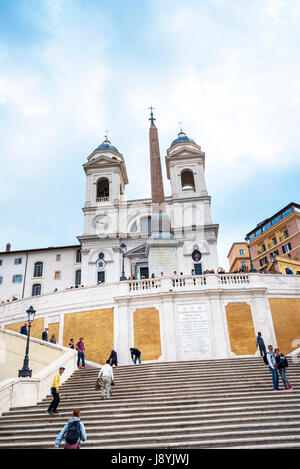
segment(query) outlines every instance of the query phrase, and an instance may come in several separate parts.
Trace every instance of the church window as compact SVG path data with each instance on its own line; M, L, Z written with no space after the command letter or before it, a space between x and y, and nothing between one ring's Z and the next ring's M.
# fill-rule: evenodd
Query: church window
M104 199L109 197L109 180L106 178L101 178L97 183L97 201L100 201Z
M81 283L81 270L77 270L75 274L75 285L80 285Z
M132 225L130 231L130 232L134 233L132 232L137 232L137 222L135 221Z
M142 217L140 220L140 231L143 233L151 233L151 216L146 216L148 217Z
M32 276L37 277L42 277L43 273L43 262L36 262L34 266L34 275Z
M60 280L61 276L61 272L60 271L56 271L54 277L55 280Z
M104 283L105 281L105 271L98 271L97 274L97 282L99 285L99 282Z
M34 284L32 287L32 296L37 296L41 294L41 285L39 284Z
M181 180L182 190L185 191L191 191L189 190L195 191L195 184L193 172L190 170L183 170L181 174Z
M78 249L76 252L76 262L79 263L83 260L82 259L81 249Z
M56 256L56 261L60 261L61 260L61 256L62 255L58 254Z

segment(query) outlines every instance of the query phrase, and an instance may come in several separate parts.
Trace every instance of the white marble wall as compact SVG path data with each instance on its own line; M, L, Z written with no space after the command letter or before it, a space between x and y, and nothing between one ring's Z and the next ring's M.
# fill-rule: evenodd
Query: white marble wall
M62 328L65 314L87 310L114 307L114 347L118 352L120 364L130 364L129 348L134 345L133 313L136 308L145 308L154 307L159 311L162 354L160 360L172 361L193 358L225 358L234 356L230 349L229 336L225 308L229 302L247 302L251 307L255 331L261 330L266 342L276 345L276 338L269 305L268 298L281 297L300 297L300 278L295 276L251 274L243 275L230 274L220 275L209 274L201 276L166 277L153 280L126 281L43 295L5 305L0 307L0 325L23 321L26 317L26 309L33 304L37 312L36 317L45 317L45 324L50 316L59 315ZM194 345L189 355L185 354L181 344L184 338L180 321L183 311L188 314L200 312L200 321L196 327L199 333L201 327L205 332L200 351ZM58 342L62 343L63 331L60 331ZM196 330L193 342L197 335Z

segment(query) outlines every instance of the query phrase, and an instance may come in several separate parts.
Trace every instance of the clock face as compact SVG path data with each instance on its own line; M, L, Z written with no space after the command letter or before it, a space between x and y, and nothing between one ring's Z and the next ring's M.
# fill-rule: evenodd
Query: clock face
M199 262L201 259L201 254L199 250L194 250L192 254L192 258L195 262Z
M109 217L106 215L99 215L101 216L97 216L93 221L93 224L95 228L97 233L102 233L107 231L108 230L109 222Z

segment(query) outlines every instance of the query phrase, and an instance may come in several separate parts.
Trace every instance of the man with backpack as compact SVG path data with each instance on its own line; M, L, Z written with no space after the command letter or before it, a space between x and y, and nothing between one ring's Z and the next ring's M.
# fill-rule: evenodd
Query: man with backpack
M260 354L262 356L264 356L266 352L266 350L265 344L263 338L260 331L258 334L256 338L256 346L260 347L259 348Z
M274 391L279 391L278 387L279 381L278 373L276 365L276 359L275 355L273 351L273 347L270 345L268 346L268 350L266 353L263 357L264 361L269 367L269 369L272 375L273 385Z
M286 368L288 367L288 363L287 359L284 354L280 353L279 349L277 347L275 350L275 355L277 366L278 369L284 385L284 390L293 390L293 389L289 382L287 377L286 376Z
M80 409L74 409L72 418L65 425L59 434L55 441L54 448L52 448L57 450L63 438L65 437L64 449L80 449L80 445L81 441L86 441L87 437L84 425L80 420Z

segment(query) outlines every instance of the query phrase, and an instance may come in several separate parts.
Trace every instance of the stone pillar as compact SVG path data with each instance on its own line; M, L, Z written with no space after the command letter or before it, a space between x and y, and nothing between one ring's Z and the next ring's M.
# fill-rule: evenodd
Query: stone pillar
M210 323L213 326L211 331L212 349L212 358L226 358L231 357L231 354L229 338L228 329L225 311L219 294L215 294L210 297L209 304L211 319Z
M165 361L176 361L179 359L178 348L177 325L175 305L173 301L173 294L164 294L162 302L163 300L162 308L160 308L160 330L161 336L162 358Z
M132 316L129 311L128 303L127 299L120 299L115 303L114 316L114 348L117 352L118 356L118 365L126 365L131 364L130 351L130 347L132 347L133 339L133 331Z

